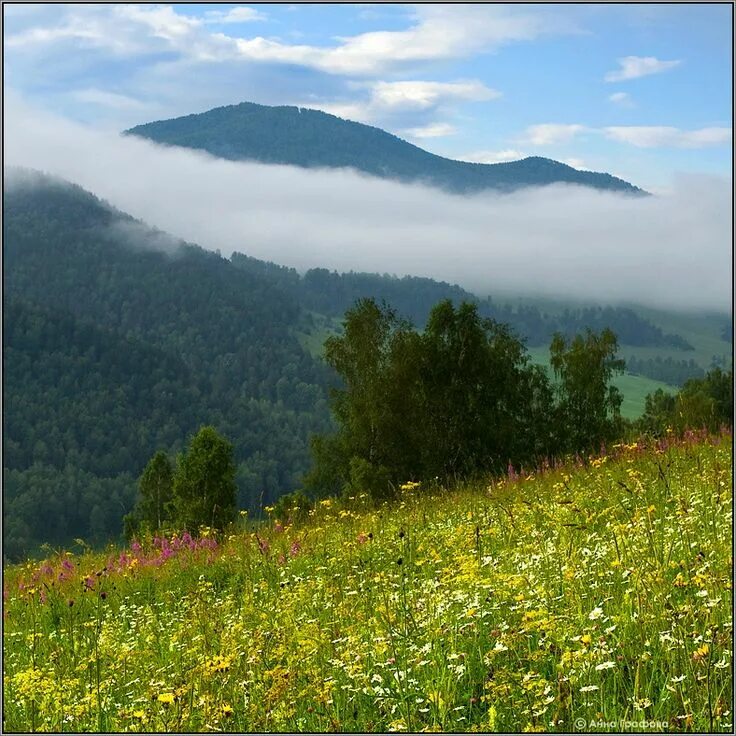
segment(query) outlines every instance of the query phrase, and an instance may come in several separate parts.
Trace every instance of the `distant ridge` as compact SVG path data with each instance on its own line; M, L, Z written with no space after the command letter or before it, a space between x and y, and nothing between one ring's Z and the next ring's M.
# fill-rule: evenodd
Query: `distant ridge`
M637 195L647 194L642 189L609 174L578 170L565 164L543 157L530 157L517 161L494 164L471 163L449 159L428 152L378 128L346 120L324 112L293 106L266 106L248 102L216 108L204 113L142 124L124 132L160 143L201 150L222 158L233 160L251 160L264 163L293 165L308 168L351 168L377 177L423 183L456 193L470 193L490 189L505 191L557 183L567 183Z

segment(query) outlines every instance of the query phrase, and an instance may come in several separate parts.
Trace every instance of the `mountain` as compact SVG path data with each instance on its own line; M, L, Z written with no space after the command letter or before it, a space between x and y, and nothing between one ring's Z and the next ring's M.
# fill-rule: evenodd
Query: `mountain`
M339 273L322 268L314 268L301 275L294 269L262 261L237 252L230 257L235 266L270 280L277 286L293 294L304 308L332 318L339 318L360 298L371 298L387 302L402 315L421 327L433 306L443 299L450 299L454 302L469 301L477 303L482 315L510 325L531 346L547 346L556 331L569 337L586 329L601 330L607 327L613 329L622 344L630 346L664 348L680 351L692 351L692 346L678 334L665 332L629 307L598 307L566 308L558 313L549 313L535 305L510 305L490 298L480 299L460 286L423 277L383 275L357 272Z
M218 255L172 239L123 214L78 187L31 173L11 176L5 192L3 230L4 284L4 473L5 555L21 555L41 543L64 544L78 536L100 543L119 533L121 516L133 505L136 478L157 448L176 454L200 424L213 424L234 443L238 467L239 505L255 509L274 500L279 493L296 488L309 463L308 437L331 426L325 394L332 374L300 346L298 335L302 311L295 298L262 277L237 268Z
M442 299L477 301L481 314L508 323L532 345L546 346L552 333L612 326L624 345L681 352L690 346L677 334L666 333L632 310L612 307L580 309L551 313L532 305L514 307L472 295L456 285L421 278L311 270L305 273L236 253L229 259L178 240L137 221L77 186L33 172L15 170L6 176L3 227L3 357L5 409L3 419L5 556L17 559L45 542L61 546L78 536L100 544L119 534L122 516L133 507L136 479L155 450L176 454L199 425L212 424L234 443L240 506L254 511L299 487L302 474L310 467L309 437L331 428L327 391L337 378L319 358L325 336L336 329L345 310L361 297L384 299L421 327L432 307Z
M290 106L267 106L244 102L237 105L216 108L204 113L148 123L134 127L124 132L164 144L202 150L219 157L232 160L249 160L272 164L286 164L309 168L351 168L374 176L435 186L454 193L470 193L490 189L506 191L555 183L566 183L638 195L645 194L641 189L609 174L578 170L557 161L540 157L530 157L517 161L494 164L471 163L449 159L428 152L378 128L346 120L320 111Z

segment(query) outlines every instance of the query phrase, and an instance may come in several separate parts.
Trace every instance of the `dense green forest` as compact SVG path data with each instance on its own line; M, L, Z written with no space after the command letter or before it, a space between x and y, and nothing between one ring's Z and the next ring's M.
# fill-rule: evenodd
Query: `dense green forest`
M43 542L62 544L77 536L99 543L120 533L120 514L133 506L136 478L155 449L177 452L200 424L211 424L235 442L239 505L253 509L274 500L279 493L296 487L309 462L308 436L330 426L325 390L331 379L329 369L302 349L293 331L301 311L295 299L264 279L235 268L220 256L189 245L177 245L170 254L153 249L162 238L78 188L49 180L15 182L6 190L4 226L4 461L5 554L13 558Z
M564 182L640 195L642 190L610 174L578 170L565 164L542 157L529 157L519 161L494 164L484 164L456 161L430 153L378 128L342 119L320 111L290 106L273 107L244 102L237 105L219 107L207 112L139 125L125 132L161 143L202 150L219 157L234 160L253 160L265 163L287 164L310 168L347 167L376 176L433 185L455 192L471 192L490 188L508 191L522 187Z
M628 307L583 307L576 309L567 308L558 313L549 313L533 305L511 305L488 298L480 299L459 286L426 278L408 276L400 278L390 275L351 272L342 274L322 268L309 269L302 277L295 269L264 262L237 252L231 258L233 264L242 270L269 279L277 286L294 294L304 308L339 319L359 299L372 298L389 303L401 314L419 326L423 326L432 308L437 302L448 298L457 303L464 301L477 304L480 315L509 325L531 346L547 345L556 331L570 337L588 328L598 331L608 328L614 331L622 344L633 346L666 347L687 351L693 347L679 335L667 333Z
M659 356L645 359L632 356L626 359L627 371L633 374L642 375L675 386L681 386L690 378L704 378L705 370L693 360L675 360L670 357L663 358Z
M6 183L3 229L4 285L4 551L12 559L36 550L42 542L63 546L77 537L99 544L121 533L121 517L133 509L137 480L151 456L160 449L173 458L199 426L210 425L233 442L239 507L256 511L299 486L311 465L309 442L312 435L329 433L336 426L329 410L329 388L341 385L336 371L319 358L326 323L337 332L344 313L360 298L384 299L423 330L433 306L445 299L476 304L479 315L510 326L510 333L532 345L547 345L554 331L568 338L587 329L613 328L621 344L681 350L689 346L679 335L665 332L634 311L620 308L571 309L548 312L535 306L512 307L490 299L479 299L457 286L419 278L313 270L304 274L237 254L230 259L178 241L123 214L78 187L31 172L17 172ZM303 346L305 334L319 347L310 351Z

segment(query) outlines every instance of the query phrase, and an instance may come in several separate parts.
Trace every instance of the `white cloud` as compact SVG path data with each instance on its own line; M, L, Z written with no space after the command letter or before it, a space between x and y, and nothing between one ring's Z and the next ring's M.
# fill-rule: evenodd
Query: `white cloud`
M118 110L144 110L150 108L147 104L139 100L129 96L95 88L88 88L71 91L70 96L78 102L88 103Z
M266 16L259 11L251 7L245 6L235 6L226 11L213 10L204 12L204 22L210 24L227 24L260 21L265 20Z
M62 5L63 17L53 19L55 24L50 26L39 25L8 36L5 40L5 46L22 53L69 55L68 42L74 42L73 50L78 54L81 49L94 49L119 57L130 57L158 53L164 50L176 52L183 58L205 61L220 60L237 57L236 41L222 34L208 32L200 19L178 14L171 6L157 5L117 4L105 5L97 4L83 5Z
M338 45L331 47L318 47L307 45L290 45L260 37L249 39L238 39L238 50L243 57L254 60L306 65L329 73L360 75L378 74L406 63L439 59L464 58L480 52L491 51L507 43L532 40L544 34L577 32L575 28L540 12L532 13L508 6L492 5L419 5L412 8L413 24L408 29L399 31L376 31L337 39Z
M696 130L684 130L668 126L612 126L601 128L594 128L578 124L541 124L529 126L518 142L531 145L544 146L570 143L579 133L586 132L598 135L602 134L609 139L643 148L663 147L686 148L702 148L710 146L725 145L732 141L732 128L720 127L709 127ZM577 165L583 162L579 159L558 159L564 162L576 161L575 168L581 168Z
M711 127L688 131L666 126L615 126L603 128L605 135L610 139L630 144L642 148L664 147L685 148L701 148L712 146L730 144L732 137L732 128L720 127Z
M476 163L492 164L520 160L528 155L514 149L507 149L498 151L479 151L473 152L459 156L458 160Z
M171 6L120 5L113 8L114 15L118 18L132 21L148 28L153 36L173 42L190 36L192 30L201 26L201 20L178 14Z
M587 170L586 167L585 162L583 159L575 157L571 157L569 158L560 158L559 160L564 163L573 168L580 170Z
M455 100L464 101L482 101L495 99L501 96L500 92L489 88L477 80L452 82L420 81L375 82L372 86L372 104L379 107L389 108L416 109L422 110L431 108L442 102Z
M349 120L378 125L383 128L411 138L420 139L451 135L457 132L457 128L449 123L435 119L451 114L453 105L460 102L492 100L500 97L500 93L486 86L478 80L465 80L450 82L441 82L421 80L363 82L351 85L354 91L368 91L368 96L364 99L324 102L302 102L301 106L320 110ZM407 122L417 123L407 126Z
M320 46L286 43L281 40L259 36L232 36L213 32L206 26L216 23L236 23L264 19L259 11L247 6L232 7L227 11L209 10L202 19L178 13L171 5L116 4L76 5L65 5L62 19L54 19L54 25L40 25L6 37L5 42L7 48L19 48L71 40L90 44L122 54L158 51L162 45L181 54L182 58L201 60L245 60L303 65L333 74L362 75L377 75L408 63L467 57L477 53L492 51L508 43L529 41L546 34L574 33L578 30L564 19L539 8L532 12L510 6L492 5L419 5L411 7L406 30L374 31L346 37L337 37L332 45Z
M56 28L30 28L16 34L10 35L4 39L4 44L6 48L20 48L38 44L46 44L61 40L71 39L97 41L101 38L91 28L77 28L72 25L67 25Z
M502 94L477 78L435 81L419 75L420 63L467 57L496 50L505 44L530 41L543 35L578 32L571 21L540 6L531 10L510 6L438 5L406 6L403 30L377 31L332 39L319 46L259 35L246 26L230 25L229 33L215 32L215 23L256 18L260 5L205 9L200 18L177 11L176 6L135 4L58 4L34 15L32 29L6 31L8 79L44 80L43 92L35 82L24 86L82 120L98 114L90 105L75 108L67 103L76 87L106 90L135 99L156 100L158 116L173 117L247 99L265 104L297 103L394 131L454 124L457 105L496 99ZM144 114L118 100L118 117L112 119L113 99L107 98L107 123L127 127L146 121ZM312 74L292 75L286 64L302 65ZM103 100L98 94L99 114L103 111ZM125 70L119 59L132 61ZM401 19L393 12L392 24Z
M613 103L619 106L624 107L633 107L634 104L629 94L625 92L617 92L609 95L608 100Z
M432 123L425 126L405 129L402 132L406 135L413 138L420 139L443 137L456 134L458 129L447 123Z
M608 72L604 78L606 82L618 82L637 78L666 71L679 65L681 60L664 61L660 60L655 57L647 57L629 56L618 59L620 69L615 71Z
M439 108L455 102L492 100L500 97L501 93L489 88L477 80L467 80L451 82L442 82L419 80L406 80L391 82L383 81L367 82L351 85L354 91L368 90L368 97L360 100L325 102L305 102L302 106L315 108L346 118L363 122L373 122L383 120L396 113L417 112L433 112Z
M5 163L34 167L73 180L123 210L171 234L228 254L236 250L301 269L319 266L343 271L352 269L427 276L459 283L480 293L501 290L608 301L626 300L680 308L729 308L731 296L731 181L715 177L686 177L674 181L670 196L637 198L561 185L503 195L489 192L467 197L446 194L429 188L384 181L347 171L310 171L296 168L224 161L197 152L158 146L142 139L103 134L30 109L6 96Z
M580 133L588 129L584 126L579 124L558 124L548 123L529 126L526 130L522 139L526 143L537 146L541 146L567 143L571 141Z

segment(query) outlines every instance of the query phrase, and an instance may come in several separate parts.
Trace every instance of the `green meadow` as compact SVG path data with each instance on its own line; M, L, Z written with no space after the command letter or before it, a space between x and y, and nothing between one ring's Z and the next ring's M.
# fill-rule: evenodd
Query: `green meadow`
M363 493L342 500L325 499L288 517L251 522L242 514L237 525L216 540L206 528L198 538L170 534L101 553L49 551L48 559L4 568L4 731L356 731L732 731L732 477L731 434L686 436L610 447L605 455L445 489L406 483L391 504L373 506Z

